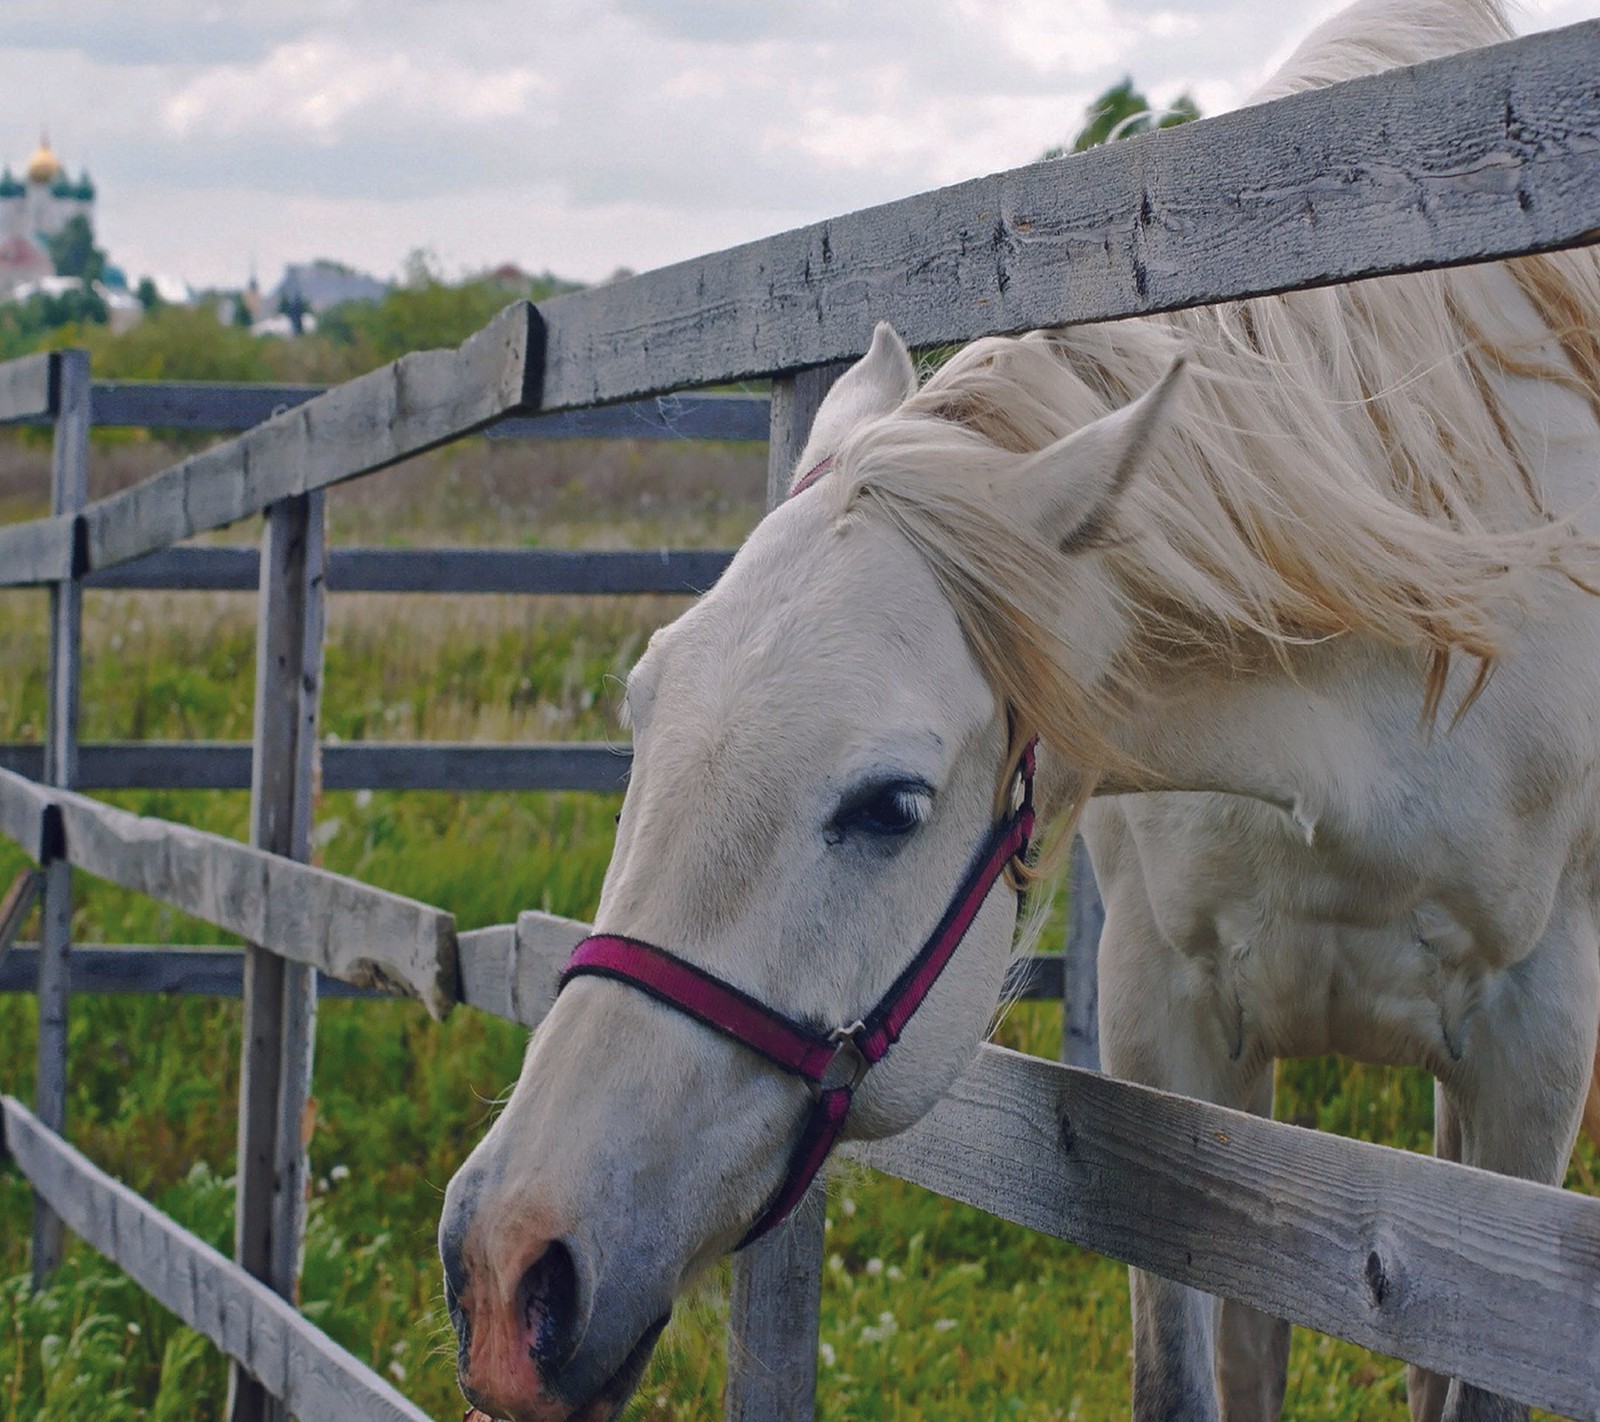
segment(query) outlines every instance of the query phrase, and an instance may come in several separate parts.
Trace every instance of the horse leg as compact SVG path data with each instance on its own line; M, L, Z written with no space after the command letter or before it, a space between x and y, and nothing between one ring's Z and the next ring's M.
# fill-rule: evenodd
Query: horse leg
M1594 1066L1583 1114L1583 1129L1595 1146L1600 1149L1600 1044L1597 1044Z
M1414 1364L1407 1366L1407 1393L1412 1422L1440 1422L1451 1379ZM1460 1123L1441 1084L1434 1081L1434 1145L1436 1158L1460 1163L1462 1156Z
M1569 936L1553 926L1531 955L1488 986L1479 1012L1464 1025L1457 1058L1440 1079L1446 1108L1435 1131L1442 1146L1455 1146L1462 1164L1560 1186L1573 1148L1592 1081L1593 1044L1600 1025L1600 958L1591 929ZM1454 1379L1448 1382L1437 1415L1418 1409L1437 1396L1437 1382L1424 1376L1412 1403L1413 1416L1443 1422L1528 1422L1528 1406Z
M1270 1106L1270 1061L1247 1069L1234 1059L1209 997L1186 987L1196 975L1160 937L1138 886L1124 881L1108 902L1099 958L1101 1047L1107 1071L1121 1078L1242 1109ZM1134 1339L1133 1422L1272 1422L1284 1383L1250 1377L1252 1359L1277 1370L1279 1349L1270 1341L1275 1321L1236 1306L1222 1308L1212 1295L1139 1270L1129 1269ZM1226 1356L1218 1360L1219 1320L1228 1339Z
M1291 1329L1289 1323L1234 1300L1223 1299L1220 1306L1216 1352L1216 1380L1221 1402L1221 1422L1277 1422L1286 1391ZM1267 1118L1272 1114L1273 1074L1270 1066L1261 1072L1259 1085L1244 1108Z

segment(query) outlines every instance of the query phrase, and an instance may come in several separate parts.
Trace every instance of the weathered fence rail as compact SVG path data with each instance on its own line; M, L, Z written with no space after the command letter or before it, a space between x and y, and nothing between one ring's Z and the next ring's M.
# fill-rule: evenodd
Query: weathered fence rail
M33 961L57 1054L64 1053L66 874L72 864L164 899L251 941L237 960L248 1023L245 1079L279 1084L241 1114L241 1154L293 1172L314 982L285 959L366 983L402 984L440 1011L458 1001L531 1026L542 1017L581 924L544 915L458 936L448 915L295 862L303 852L321 644L318 491L458 438L527 420L544 432L610 432L614 422L681 434L696 420L758 422L749 404L617 404L690 386L770 375L771 488L778 488L837 360L863 351L875 320L890 318L915 345L1148 312L1600 240L1600 22L1590 22L908 199L540 306L516 305L457 350L421 353L330 391L268 390L265 421L125 492L91 503L59 476L52 516L0 530L0 586L51 585L56 655L43 784L0 770L0 828L40 859L46 874L46 933ZM870 1164L1127 1261L1576 1417L1600 1418L1600 1202L1387 1150L1319 1136L988 1048L943 1105L908 1135L855 1152ZM90 761L75 744L76 601L89 578L159 577L198 550L170 550L180 540L268 510L271 533L255 566L263 610L251 847L112 809L73 791ZM45 1111L4 1103L6 1143L43 1202L212 1336L240 1363L233 1417L410 1415L358 1368L327 1361L310 1325L76 1155ZM795 1419L811 1416L821 1221L814 1209L739 1261L727 1415ZM66 353L0 366L0 420L53 422L59 474L80 472L88 418L131 419L129 391L93 392L80 358ZM259 1232L267 1252L249 1268L280 1293L299 1200L241 1194L239 1254ZM224 429L237 415L169 391L163 423ZM553 564L505 562L494 578L557 578ZM203 1308L172 1281L199 1270L211 1291ZM41 1080L59 1098L65 1078L41 1048ZM211 576L241 578L239 556L220 549ZM237 747L189 752L222 764Z
M286 1301L87 1160L10 1096L0 1098L0 1158L8 1156L75 1233L124 1268L146 1292L244 1366L297 1416L367 1422L429 1422L425 1415L382 1378L328 1338Z

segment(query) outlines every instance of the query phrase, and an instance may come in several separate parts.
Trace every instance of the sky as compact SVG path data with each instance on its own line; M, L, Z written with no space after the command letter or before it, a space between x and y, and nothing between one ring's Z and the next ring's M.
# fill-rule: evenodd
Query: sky
M1238 105L1336 0L671 0L0 0L0 158L19 171L44 127L74 177L86 165L98 186L98 239L130 275L179 276L200 287L239 287L253 271L269 287L287 262L326 256L389 277L421 248L451 277L505 262L592 282L622 267L643 270L879 202L1027 162L1074 134L1089 100L1128 73L1157 105L1188 91L1207 115ZM1600 0L1525 0L1516 22L1524 32L1600 16Z

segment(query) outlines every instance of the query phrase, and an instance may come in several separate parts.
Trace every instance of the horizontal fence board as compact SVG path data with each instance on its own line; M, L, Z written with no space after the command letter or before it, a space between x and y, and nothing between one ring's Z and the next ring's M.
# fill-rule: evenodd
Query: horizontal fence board
M238 998L242 996L243 950L224 947L170 947L155 945L73 945L71 951L71 984L73 993L122 994L150 994ZM36 990L38 946L21 943L0 959L0 992L23 993ZM360 987L320 973L316 984L319 998L393 999L397 994L375 988Z
M1600 232L1600 21L1294 96L861 211L545 303L547 361L542 407L567 408L816 365L864 352L876 320L891 320L912 345L934 345L995 333L1110 319L1401 271L1507 256L1591 240Z
M126 1271L143 1290L246 1367L294 1416L309 1422L429 1422L427 1415L260 1282L103 1171L45 1127L19 1101L0 1097L5 1151L73 1232Z
M72 988L79 993L167 994L236 998L241 995L243 953L240 949L221 947L172 947L157 945L74 945L72 951ZM499 925L458 935L462 1002L502 1018L522 1022L524 1013L539 1020L538 984L546 979L546 968L537 969L526 992L513 990L517 969L517 926ZM1060 998L1061 961L1058 955L1037 955L1014 962L1006 989L1006 997L1053 1001ZM549 918L556 927L528 926L523 941L532 961L547 963L566 956L589 929L577 921L530 914L530 918ZM34 944L17 944L0 957L0 992L33 992L36 983L38 950ZM377 999L396 996L383 988L361 987L319 974L319 997ZM533 946L540 932L546 935L543 948Z
M327 743L321 748L323 789L434 789L472 791L622 791L632 758L628 746L578 742L495 745L475 743L361 743ZM83 790L168 789L245 789L250 787L251 748L248 743L131 741L80 745L76 785ZM0 768L31 780L39 779L44 754L37 744L0 744Z
M492 439L688 439L766 442L770 403L765 395L696 392L670 395L590 410L505 418L479 432ZM155 428L199 432L222 433L243 431L325 393L327 386L191 382L96 381L91 390L91 424L103 427ZM15 419L34 424L48 423L48 405ZM0 366L0 402L4 399L3 383L8 366Z
M76 517L71 515L55 515L0 528L0 586L28 586L63 580L71 576L75 569Z
M274 502L382 468L480 428L514 410L536 408L541 366L542 323L531 305L518 302L455 350L418 352L334 388L229 441L205 451L129 489L89 505L85 513L89 568L108 567L259 512Z
M332 592L555 595L695 595L713 586L733 556L731 550L675 550L419 549L347 548L329 552L327 585ZM256 548L214 546L168 548L89 575L84 584L91 589L229 591L256 591L258 584L258 556Z
M490 438L689 439L767 442L771 405L767 396L710 393L668 393L655 398L587 409L556 411L535 417L511 417L483 431Z
M28 840L12 832L43 816L46 805L60 814L65 856L75 866L173 906L279 954L362 986L387 986L419 998L437 1015L443 1015L459 997L453 918L445 912L335 874L185 826L130 814L76 793L42 787L11 772L0 770L0 828L30 848Z
M55 356L49 352L17 358L0 364L0 423L23 421L47 422L53 417L55 385Z
M201 432L234 432L248 429L323 394L327 387L319 385L224 384L203 382L96 381L91 388L90 424L105 427L157 428Z
M886 1141L849 1147L849 1154L867 1164L1023 1225L1228 1298L1574 1418L1600 1418L1600 1372L1594 1352L1600 1321L1600 1201L1388 1148L1299 1129L987 1046L950 1095L910 1132Z

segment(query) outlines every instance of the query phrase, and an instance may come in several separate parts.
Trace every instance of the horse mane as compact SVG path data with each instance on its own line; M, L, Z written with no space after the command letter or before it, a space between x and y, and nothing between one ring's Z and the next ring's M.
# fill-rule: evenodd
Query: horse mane
M1600 409L1600 269L1587 250L1335 286L1154 317L978 340L953 357L893 414L861 425L835 453L841 515L887 518L929 561L991 682L1013 708L1019 736L1038 732L1086 766L1137 776L1114 746L1114 730L1126 707L1195 667L1246 672L1270 660L1289 667L1298 648L1355 634L1419 654L1424 721L1437 716L1454 653L1476 659L1478 673L1455 712L1467 710L1552 572L1583 583L1600 550L1553 514L1496 395L1493 377L1509 374L1557 380ZM1179 353L1190 357L1180 413L1122 496L1089 578L1082 560L1005 521L1002 490L1036 452L1149 389ZM1257 97L1265 98L1509 38L1499 0L1365 0L1316 29ZM1089 685L1073 669L1095 664L1085 639L1123 649L1109 670Z

